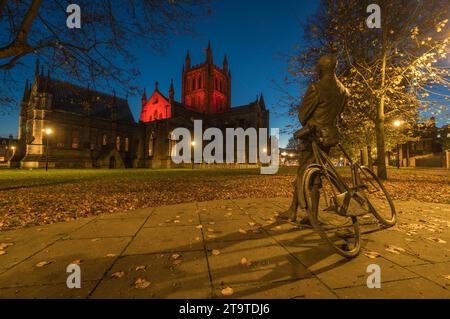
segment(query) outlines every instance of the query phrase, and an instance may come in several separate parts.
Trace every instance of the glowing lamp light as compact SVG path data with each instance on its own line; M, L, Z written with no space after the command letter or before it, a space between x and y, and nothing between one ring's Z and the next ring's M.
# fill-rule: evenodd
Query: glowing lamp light
M51 128L46 128L42 130L46 135L51 135L53 132Z
M195 146L196 145L195 141L192 141L191 144L191 146Z
M267 153L267 149L265 147L263 150L264 153Z
M282 152L281 155L284 156L288 155L288 153L284 152Z
M400 127L402 124L403 123L399 120L395 120L393 123L394 126L396 127Z

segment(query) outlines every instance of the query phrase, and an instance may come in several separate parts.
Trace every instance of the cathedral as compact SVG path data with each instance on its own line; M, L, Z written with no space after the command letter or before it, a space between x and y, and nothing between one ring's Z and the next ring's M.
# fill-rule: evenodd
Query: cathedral
M177 141L172 139L172 132L175 128L182 127L193 130L194 120L203 120L203 128L216 127L225 132L225 128L269 128L269 114L262 94L249 104L238 106L231 106L231 72L225 55L221 68L214 63L211 45L209 42L204 63L192 65L188 50L181 76L181 101L176 101L173 80L166 95L161 92L156 81L152 94L148 98L145 88L142 97L139 122L135 122L128 101L113 94L107 94L59 80L52 79L49 72L45 73L37 61L33 83L26 83L20 107L18 141L18 147L11 161L11 166L27 168L39 168L47 166L58 168L167 168L183 166L183 164L174 164L171 160Z

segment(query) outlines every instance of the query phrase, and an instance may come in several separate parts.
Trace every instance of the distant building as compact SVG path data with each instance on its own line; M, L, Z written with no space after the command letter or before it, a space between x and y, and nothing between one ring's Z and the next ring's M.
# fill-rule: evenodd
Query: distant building
M415 134L418 139L417 141L410 141L398 146L398 149L394 149L389 152L389 164L396 167L398 159L400 160L400 167L444 167L446 162L445 157L446 156L445 151L450 149L450 125L446 125L440 128L436 127L435 119L433 117L428 121L420 124Z
M26 84L20 107L18 149L12 160L14 166L28 168L44 167L48 157L50 167L100 167L104 168L129 167L153 168L164 167L174 167L171 157L174 152L176 141L172 140L172 130L178 127L184 127L193 131L194 120L203 120L203 129L210 127L221 128L225 137L225 128L269 128L269 115L262 93L254 101L242 106L231 107L231 74L226 56L221 69L214 64L212 50L209 43L205 61L198 65L191 66L189 52L186 57L182 73L182 87L181 102L175 101L174 85L172 81L167 96L160 92L157 81L152 94L148 100L145 89L142 95L142 103L139 123L135 122L127 101L112 94L107 94L74 85L70 83L53 79L41 69L37 63L33 84ZM51 129L52 134L46 134L46 129Z
M17 149L18 141L16 138L15 140L11 134L8 138L0 137L0 164L7 164L10 159L13 156Z
M291 148L287 147L285 148L280 148L279 150L280 160L280 164L283 166L297 166L300 164L299 161L299 153L297 149L295 148Z

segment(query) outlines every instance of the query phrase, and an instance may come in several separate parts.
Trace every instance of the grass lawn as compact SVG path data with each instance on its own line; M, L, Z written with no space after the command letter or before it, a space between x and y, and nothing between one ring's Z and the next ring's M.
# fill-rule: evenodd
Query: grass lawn
M259 175L259 169L193 169L152 170L146 169L109 170L86 170L74 169L68 170L52 169L47 172L43 170L0 170L0 230L10 229L33 225L39 225L75 219L87 216L176 203L220 199L279 197L291 196L293 179L296 173L296 167L281 168L277 175ZM414 199L429 202L450 203L450 175L447 170L439 169L432 170L420 169L391 169L389 172L390 178L386 185L395 199ZM348 176L348 169L339 169L343 174Z

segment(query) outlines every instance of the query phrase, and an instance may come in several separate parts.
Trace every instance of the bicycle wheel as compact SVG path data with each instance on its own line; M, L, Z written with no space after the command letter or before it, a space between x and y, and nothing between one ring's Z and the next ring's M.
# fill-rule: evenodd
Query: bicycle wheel
M306 169L303 186L306 197L307 209L308 215L312 225L322 238L340 255L349 258L357 256L360 250L360 233L358 219L354 216L343 216L338 213L339 204L336 196L345 192L345 188L342 181L330 170L328 170L328 179L321 167L313 166Z
M367 167L363 166L359 169L358 180L358 184L364 186L364 190L362 191L368 202L369 210L381 224L389 227L395 225L396 221L396 210L392 199L389 193L374 172Z

